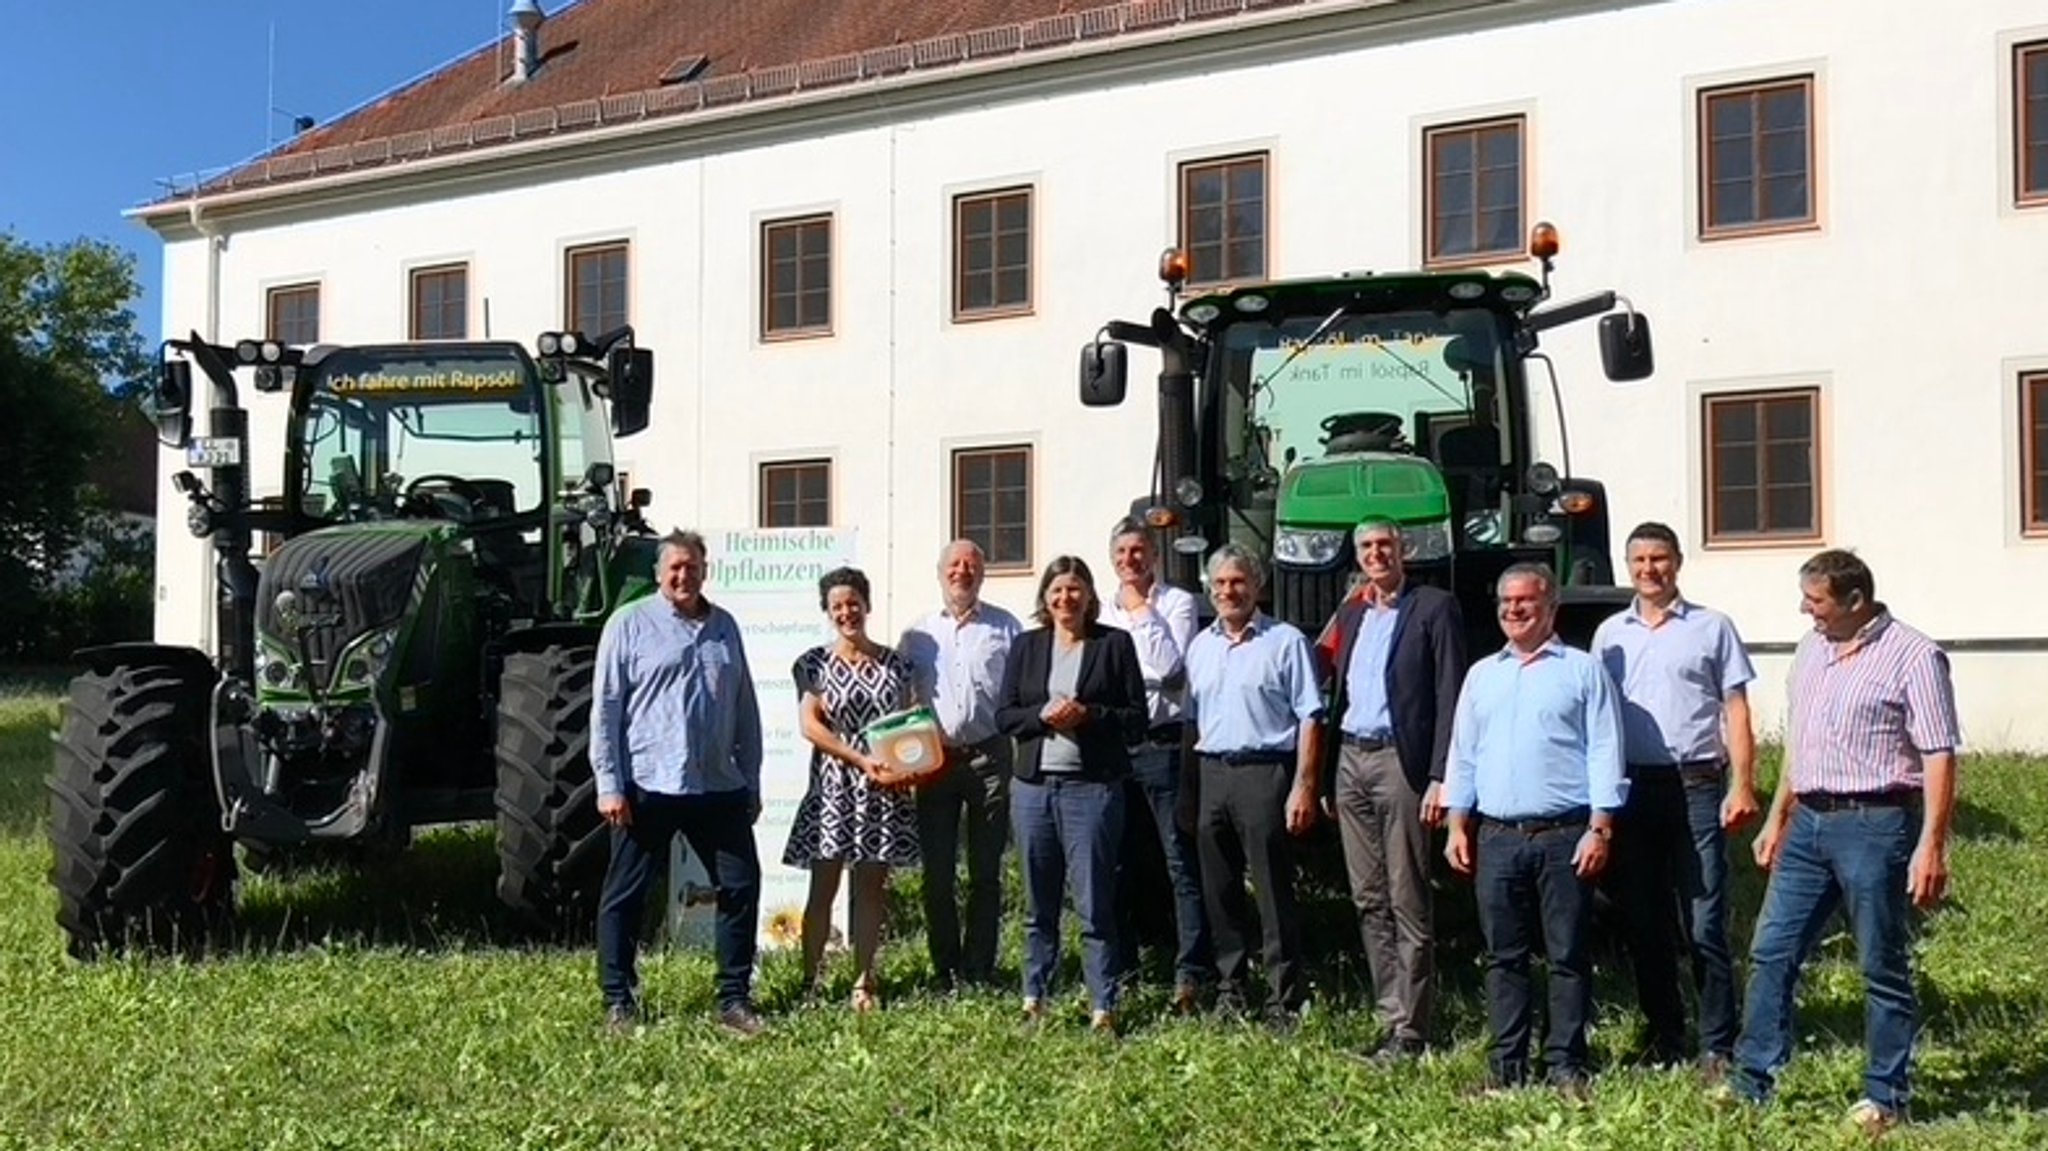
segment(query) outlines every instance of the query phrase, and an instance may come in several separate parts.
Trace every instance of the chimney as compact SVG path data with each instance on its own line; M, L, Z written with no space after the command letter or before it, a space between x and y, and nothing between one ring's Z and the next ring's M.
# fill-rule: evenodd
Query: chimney
M514 26L513 34L515 51L511 83L523 83L537 72L540 65L539 29L546 17L536 0L514 0L508 14Z

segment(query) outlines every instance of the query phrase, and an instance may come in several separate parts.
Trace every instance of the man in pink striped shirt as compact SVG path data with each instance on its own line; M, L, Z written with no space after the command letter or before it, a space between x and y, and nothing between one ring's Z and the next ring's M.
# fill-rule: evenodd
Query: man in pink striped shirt
M1798 644L1791 674L1786 762L1769 812L1754 844L1755 858L1771 875L1753 938L1744 1026L1735 1053L1735 1090L1750 1101L1764 1102L1793 1049L1793 1007L1798 974L1836 908L1846 910L1866 987L1866 1067L1863 1098L1850 1110L1850 1122L1875 1135L1904 1118L1917 1013L1909 961L1910 903L1932 907L1946 892L1948 836L1955 796L1958 725L1947 657L1929 638L1896 620L1875 597L1872 573L1849 551L1828 550L1811 557L1800 569L1802 608L1815 626Z

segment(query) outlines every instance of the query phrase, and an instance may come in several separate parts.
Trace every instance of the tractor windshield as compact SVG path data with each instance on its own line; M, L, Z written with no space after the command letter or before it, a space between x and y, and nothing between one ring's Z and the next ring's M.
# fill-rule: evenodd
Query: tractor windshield
M403 514L433 515L468 522L538 511L543 499L543 435L534 366L516 347L349 349L334 352L309 369L315 375L294 418L300 467L295 488L300 512L330 522Z
M1355 315L1304 314L1230 325L1223 344L1225 453L1229 469L1242 475L1275 475L1291 465L1340 453L1373 451L1412 454L1445 466L1501 466L1509 454L1498 320L1484 309L1455 309L1448 312L1410 311Z

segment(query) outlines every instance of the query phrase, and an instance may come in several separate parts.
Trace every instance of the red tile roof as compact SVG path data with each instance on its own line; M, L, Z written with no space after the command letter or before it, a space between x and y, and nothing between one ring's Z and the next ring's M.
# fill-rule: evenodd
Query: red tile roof
M1110 3L1068 0L584 0L549 16L539 29L541 68L525 83L508 83L514 49L509 35L195 189L200 194L266 185L656 117L1015 54L1317 0L1126 0ZM680 61L700 54L707 64L692 81L663 84L662 76Z

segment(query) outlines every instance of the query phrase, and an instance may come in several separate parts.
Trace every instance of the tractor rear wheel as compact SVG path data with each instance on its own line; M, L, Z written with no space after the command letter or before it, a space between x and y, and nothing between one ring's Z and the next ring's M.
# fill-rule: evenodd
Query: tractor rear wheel
M54 857L52 880L58 894L58 920L74 957L89 958L134 947L197 954L225 938L232 921L237 874L231 839L225 835L210 778L207 729L211 681L191 668L166 663L121 665L80 675L71 682L55 751L50 832Z
M555 935L582 935L593 929L596 905L610 857L609 832L596 810L595 784L588 756L595 650L591 645L555 645L540 651L508 654L500 684L496 747L497 779L496 797L500 900L534 926Z

